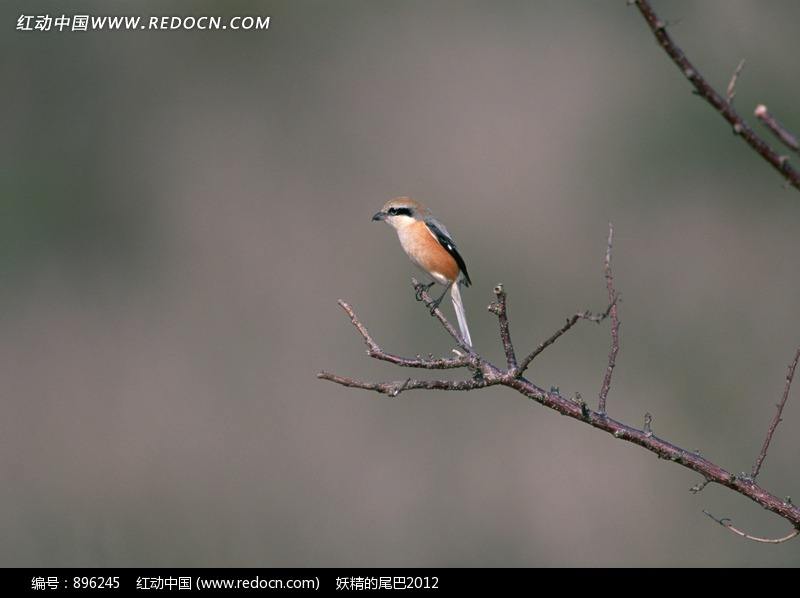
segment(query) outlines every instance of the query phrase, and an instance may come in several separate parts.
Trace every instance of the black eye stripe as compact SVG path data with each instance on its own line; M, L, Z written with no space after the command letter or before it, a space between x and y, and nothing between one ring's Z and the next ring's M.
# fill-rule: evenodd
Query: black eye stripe
M406 207L393 207L388 209L388 214L393 215L402 215L411 217L412 213L411 209Z

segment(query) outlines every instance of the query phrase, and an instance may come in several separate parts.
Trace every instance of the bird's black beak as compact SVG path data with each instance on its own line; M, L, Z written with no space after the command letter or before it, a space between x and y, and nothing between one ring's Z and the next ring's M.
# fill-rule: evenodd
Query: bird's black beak
M385 220L386 216L386 214L382 212L378 212L372 217L372 221L380 221Z

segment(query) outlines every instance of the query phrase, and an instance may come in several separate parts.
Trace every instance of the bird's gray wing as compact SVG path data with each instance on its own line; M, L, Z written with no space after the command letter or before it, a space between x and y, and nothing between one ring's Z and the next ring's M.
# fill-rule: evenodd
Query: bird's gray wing
M467 272L466 265L455 244L455 243L445 227L439 221L432 217L427 217L424 221L429 230L437 240L448 252L455 260L464 278L464 285L468 286L472 283Z

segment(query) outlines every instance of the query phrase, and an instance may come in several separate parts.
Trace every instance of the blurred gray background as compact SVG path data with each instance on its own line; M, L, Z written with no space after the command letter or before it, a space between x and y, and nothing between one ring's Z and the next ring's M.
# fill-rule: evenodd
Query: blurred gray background
M509 291L513 335L520 352L546 337L577 309L602 309L606 303L602 264L609 219L616 225L615 265L621 303L622 346L609 403L611 416L636 425L651 411L656 433L738 472L750 469L782 389L786 365L800 342L798 256L799 197L701 101L659 47L636 10L619 1L286 1L278 2L72 2L4 2L0 11L0 70L3 82L0 155L0 564L33 566L287 566L798 565L800 542L774 547L746 543L702 516L703 507L759 535L784 535L788 524L741 497L713 486L696 496L688 490L700 477L502 389L460 394L409 392L394 400L316 380L319 369L371 379L399 379L408 373L371 359L335 300L349 300L382 346L398 354L448 353L453 345L415 300L408 280L415 273L390 229L369 220L386 199L403 194L423 200L446 223L462 250L475 284L464 295L477 348L492 359L501 357L495 318L485 310L497 281ZM747 58L735 103L753 125L752 108L761 101L798 132L797 1L656 2L677 41L714 85L723 90L740 58ZM265 31L21 33L14 30L19 14L269 15L272 25ZM607 356L608 327L586 323L545 353L529 373L539 385L596 398ZM800 495L800 391L796 389L759 481L779 495Z

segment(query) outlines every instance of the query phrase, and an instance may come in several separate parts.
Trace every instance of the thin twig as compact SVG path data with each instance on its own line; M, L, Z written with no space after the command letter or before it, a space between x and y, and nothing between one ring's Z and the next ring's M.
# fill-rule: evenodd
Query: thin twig
M569 330L580 320L587 320L598 324L608 317L610 312L616 300L610 304L603 313L598 314L594 314L590 311L577 312L567 319L565 324L548 338L537 346L532 352L525 357L515 371L516 375L522 375L529 366L531 362Z
M501 339L506 357L508 369L512 370L517 368L517 364L515 352L511 339L507 314L507 305L506 294L502 284L499 284L494 287L494 293L496 297L496 302L491 303L488 309L498 316Z
M746 539L760 543L775 544L783 543L792 539L800 534L800 528L796 528L786 536L774 539L754 536L747 533L739 529L733 525L730 519L726 518L719 519L704 509L703 513L716 522L733 533Z
M613 224L609 222L609 232L606 253L604 263L604 270L609 301L610 307L610 314L612 323L611 328L611 346L609 353L608 362L599 396L599 404L598 411L603 414L606 413L606 404L608 393L610 389L612 376L616 363L616 358L619 351L619 330L620 324L618 316L617 295L614 286L613 274L611 266L611 256L613 241Z
M731 105L735 97L735 88L740 74L745 64L745 59L742 59L735 70L729 82L726 93L727 101Z
M800 152L800 143L795 135L791 133L770 113L765 105L759 104L754 111L755 116L783 143L792 150L796 152Z
M418 380L409 378L405 380L385 382L368 382L323 371L317 374L317 378L334 382L343 386L375 391L396 398L402 391L421 389L433 390L466 391L485 387L489 385L486 381L475 379L457 381L445 380Z
M348 315L353 325L362 337L367 347L367 353L370 357L404 367L427 369L451 369L463 367L469 364L471 360L465 356L453 358L432 358L425 359L419 356L415 358L407 358L394 355L383 351L370 335L366 327L359 320L351 306L340 299L338 303Z
M800 190L800 172L789 165L785 157L780 155L767 144L738 114L731 103L721 96L706 80L689 60L681 49L676 45L667 31L667 25L657 15L647 0L635 0L636 5L660 45L694 87L697 94L708 102L733 128L734 133L742 137L745 142L784 177L789 184Z
M782 413L788 399L796 368L800 359L800 347L796 352L793 361L788 365L783 394L780 403L776 405L777 410L769 428L760 452L752 470L751 476L754 480L758 475L765 459L773 436L777 427L781 420Z
M521 361L516 371L517 375L522 375L529 366L531 362L535 359L546 349L553 344L563 335L567 332L580 320L599 321L588 311L576 313L567 319L564 325L545 340L539 344L536 348Z

